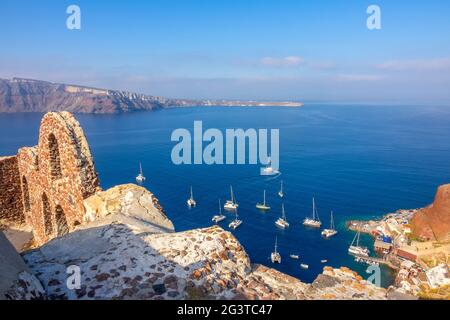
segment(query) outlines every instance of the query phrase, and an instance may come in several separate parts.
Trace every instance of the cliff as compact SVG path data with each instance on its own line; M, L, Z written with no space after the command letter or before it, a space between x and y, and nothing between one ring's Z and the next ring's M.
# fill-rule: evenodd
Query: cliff
M28 79L14 78L11 80L0 79L0 111L5 113L28 112L69 111L75 113L118 113L160 109L170 107L197 106L276 106L296 107L303 105L295 102L269 102L247 101L232 101L222 100L218 101L204 100L174 99L141 94L125 91L102 89L95 88L76 85L71 85Z
M445 241L450 240L450 184L439 187L436 194L434 201L429 207L419 210L414 216L411 222L412 231L414 236L424 240L432 240Z

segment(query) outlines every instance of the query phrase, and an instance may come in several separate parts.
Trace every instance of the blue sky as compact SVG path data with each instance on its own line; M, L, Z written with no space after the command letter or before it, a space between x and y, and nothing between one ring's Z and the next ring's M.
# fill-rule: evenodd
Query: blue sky
M450 2L445 0L415 1L365 1L361 0L343 1L256 0L112 1L42 1L0 0L0 78L10 78L16 76L126 90L172 97L199 98L258 99L408 104L450 104ZM366 26L366 8L373 3L379 5L382 13L382 30L368 30ZM66 25L66 7L76 3L81 9L81 30L67 30Z

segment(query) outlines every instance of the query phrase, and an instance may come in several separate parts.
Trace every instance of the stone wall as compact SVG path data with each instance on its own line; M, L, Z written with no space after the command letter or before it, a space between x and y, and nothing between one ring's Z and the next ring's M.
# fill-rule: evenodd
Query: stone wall
M22 216L28 224L32 227L36 243L41 244L53 238L63 235L84 221L84 211L83 200L100 190L98 179L89 147L82 129L74 117L69 112L50 112L43 117L40 128L38 146L21 148L15 158L17 170L14 182L16 187L13 192L21 205L14 212L14 216ZM7 181L2 172L1 181ZM0 211L5 207L0 205Z
M0 157L0 220L3 220L7 222L13 222L22 223L25 221L23 213L23 208L22 204L21 191L19 171L17 158L15 155L10 157Z

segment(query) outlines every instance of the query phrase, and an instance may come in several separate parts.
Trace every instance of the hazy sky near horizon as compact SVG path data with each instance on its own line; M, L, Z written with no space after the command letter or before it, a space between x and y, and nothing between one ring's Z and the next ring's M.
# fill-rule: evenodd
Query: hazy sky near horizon
M56 0L33 1L15 0L0 0L0 78L10 78L14 76L124 90L171 97L195 98L258 99L380 103L450 104L450 0L411 1L401 0L348 1L250 0L229 1L221 0L157 0L142 1ZM66 25L66 7L76 3L81 9L81 30L67 30ZM382 30L367 30L367 7L373 3L381 7Z

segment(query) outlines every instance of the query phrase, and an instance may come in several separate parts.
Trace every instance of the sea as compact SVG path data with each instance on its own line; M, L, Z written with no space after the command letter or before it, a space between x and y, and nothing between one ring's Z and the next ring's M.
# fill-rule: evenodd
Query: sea
M432 202L438 186L450 182L450 107L307 104L301 108L265 107L207 107L173 108L155 111L113 115L76 115L88 139L103 190L119 184L134 183L141 162L146 179L144 186L156 195L178 231L212 226L211 217L219 212L219 199L224 202L230 198L230 184L239 204L239 216L243 223L237 230L230 230L244 247L252 262L272 267L307 282L311 282L322 272L324 265L335 267L347 266L368 278L367 265L358 263L346 252L355 234L346 229L346 223L353 219L373 219L398 210L424 207ZM280 174L274 177L260 176L261 165L175 165L170 155L177 142L170 141L174 129L186 129L193 133L194 121L202 121L203 129L216 128L223 132L227 129L279 129L280 158ZM16 154L18 148L37 144L39 124L43 114L0 114L0 156ZM303 219L312 215L312 197L316 200L319 215L324 227L328 227L332 210L338 234L334 237L325 240L317 229L305 228L302 224ZM381 284L386 287L393 282L393 272L382 266L381 271ZM280 230L274 223L280 217L282 202L290 228ZM273 265L269 259L277 237L282 263ZM272 209L264 214L254 206L263 199L263 190L267 191L267 201ZM194 209L186 206L191 185L197 205ZM227 219L220 224L226 231L235 214L225 213ZM361 242L373 250L373 239L362 234ZM278 197L281 179L284 184L284 199ZM290 259L290 254L299 255L299 260ZM309 269L300 268L301 263L309 265Z

